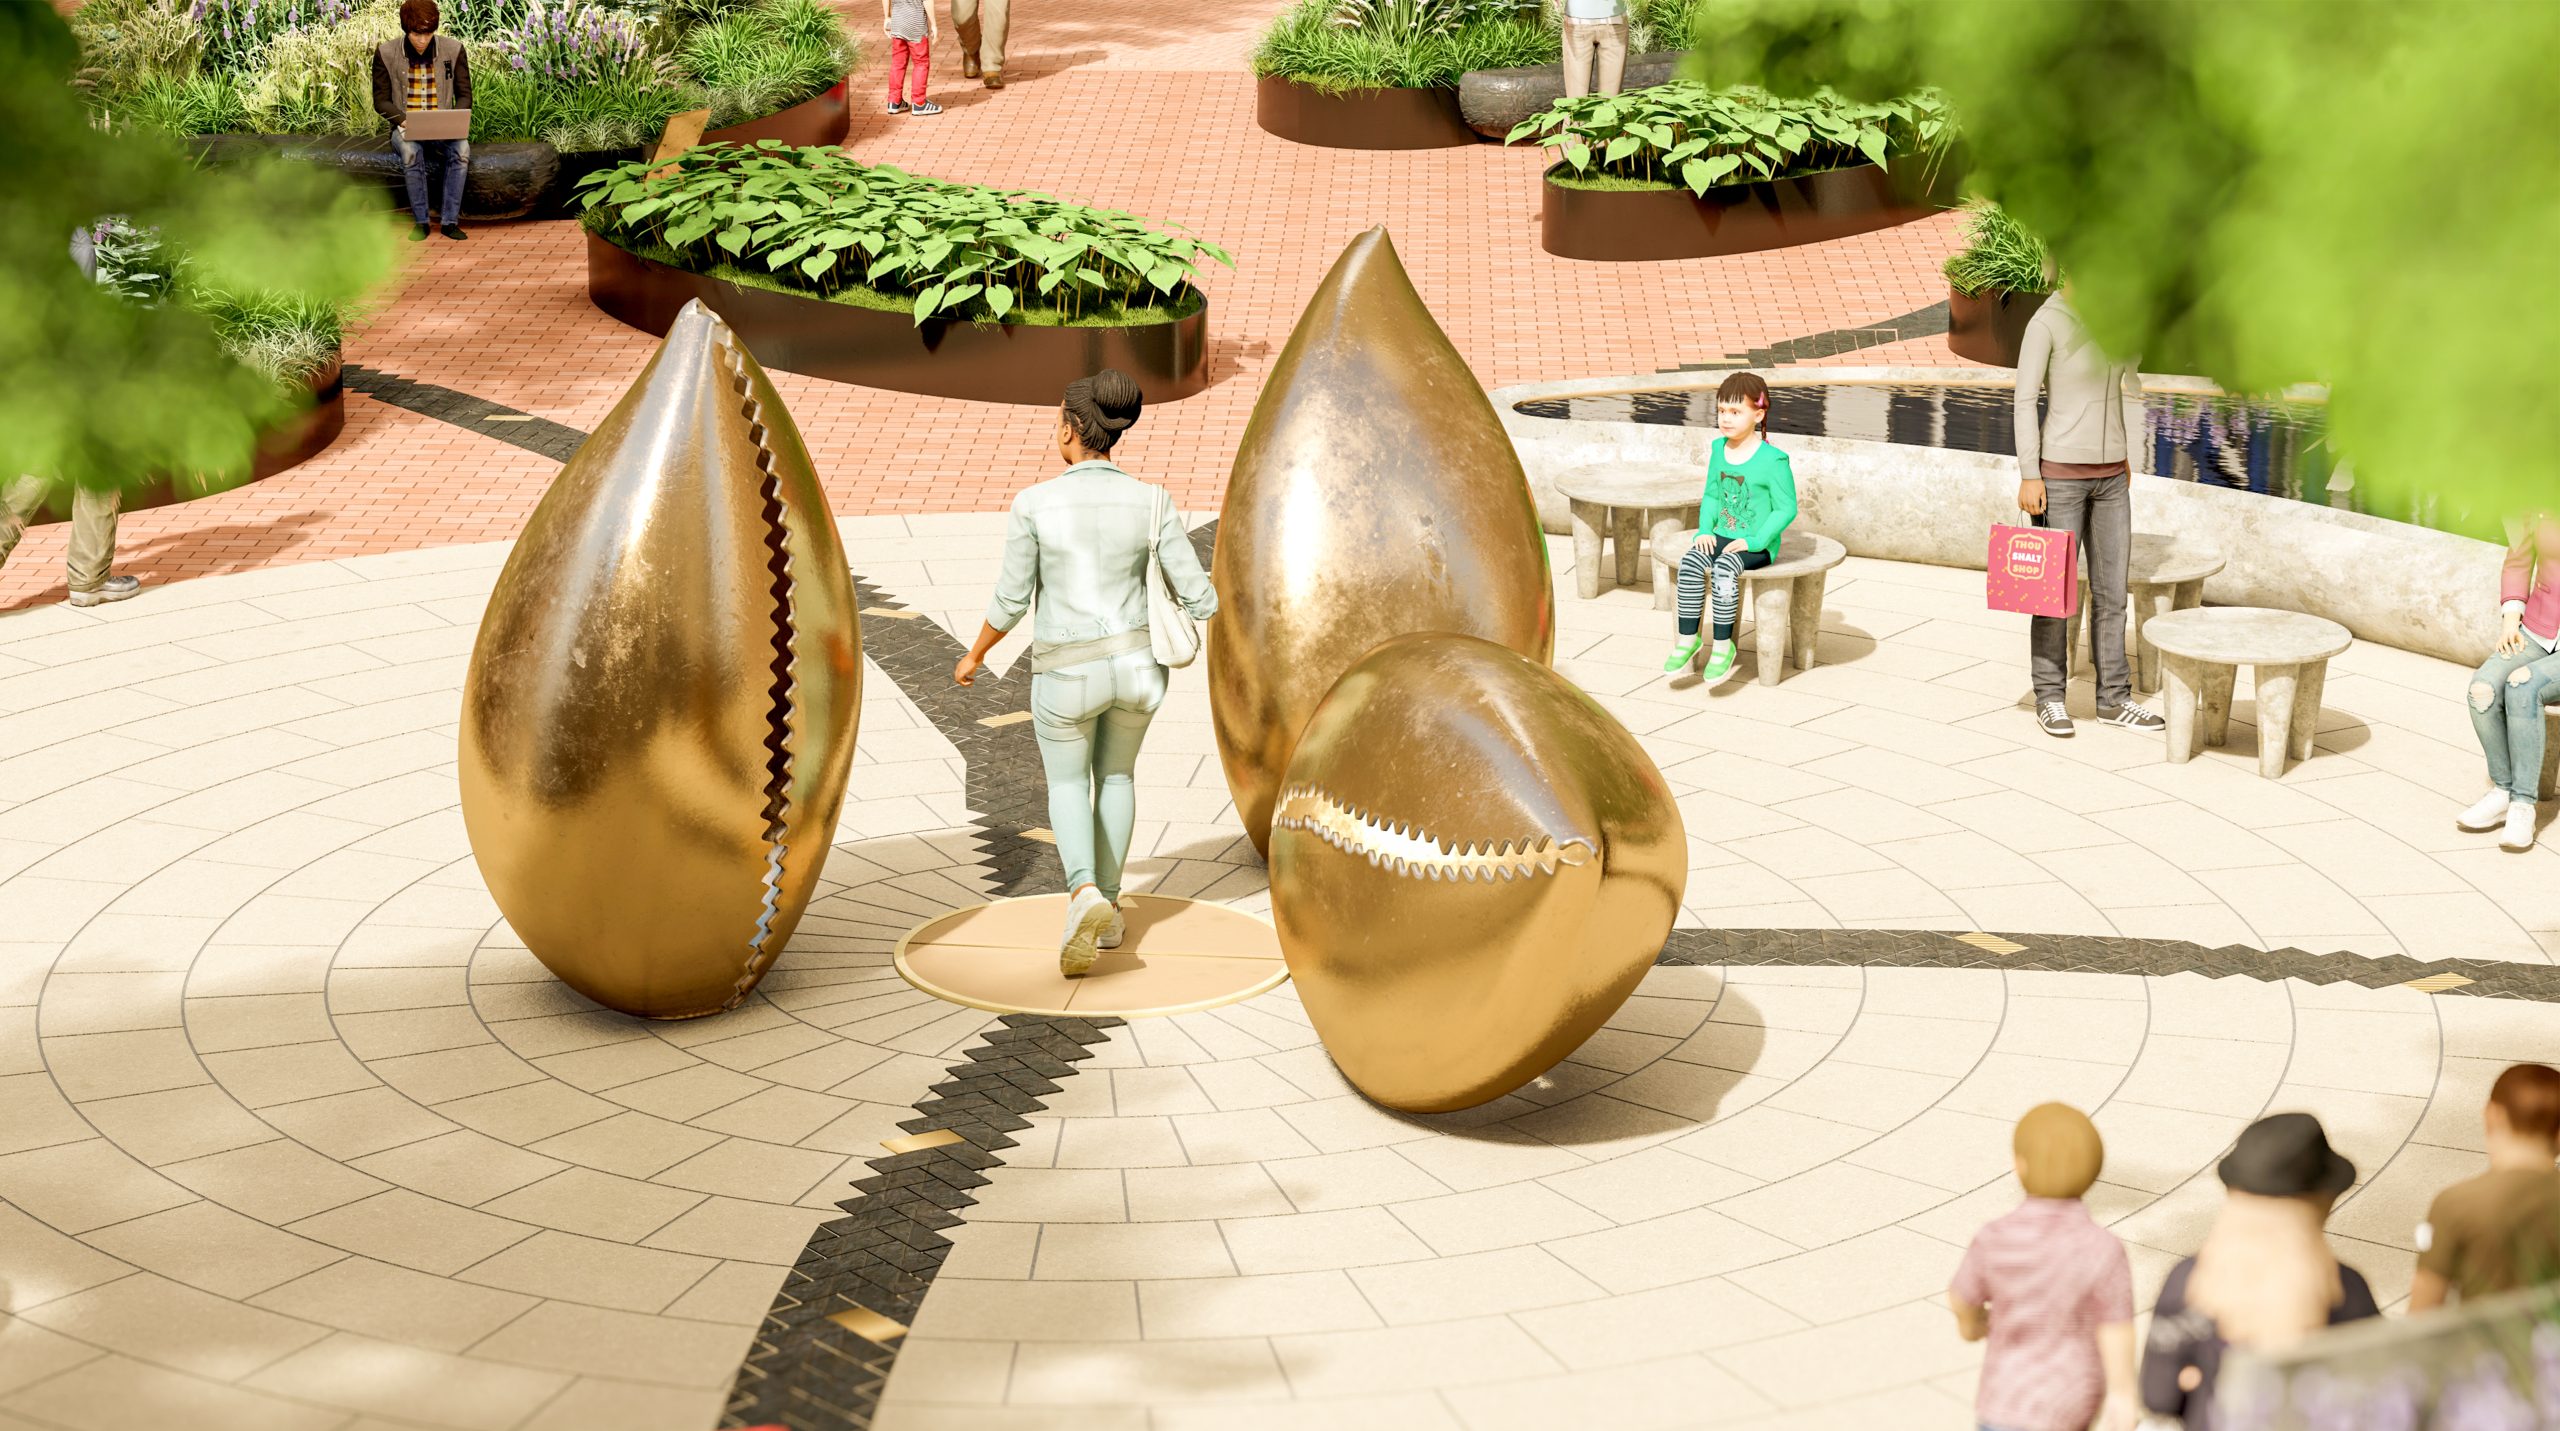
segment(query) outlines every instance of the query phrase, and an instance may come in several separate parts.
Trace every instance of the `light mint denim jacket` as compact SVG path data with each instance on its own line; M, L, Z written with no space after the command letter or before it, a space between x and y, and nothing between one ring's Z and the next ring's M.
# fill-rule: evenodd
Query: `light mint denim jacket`
M1159 528L1152 523L1159 490L1105 460L1081 462L1017 495L1011 507L1001 574L984 621L999 631L1011 631L1038 598L1033 633L1037 645L1054 646L1091 641L1145 628L1149 623L1145 565L1151 546L1157 553L1172 595L1194 619L1208 620L1219 608L1215 592L1171 503Z

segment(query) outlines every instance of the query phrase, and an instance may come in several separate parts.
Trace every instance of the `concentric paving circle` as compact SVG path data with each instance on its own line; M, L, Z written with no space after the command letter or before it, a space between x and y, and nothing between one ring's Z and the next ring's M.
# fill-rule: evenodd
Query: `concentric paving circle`
M1180 898L1129 894L1121 903L1127 930L1120 948L1105 951L1086 975L1070 979L1058 969L1058 949L1068 901L1064 895L1002 900L938 916L909 931L895 947L895 968L915 988L954 1003L991 1011L1059 1015L1166 1015L1206 1009L1258 996L1286 980L1287 972L1275 934L1266 922L1232 908Z

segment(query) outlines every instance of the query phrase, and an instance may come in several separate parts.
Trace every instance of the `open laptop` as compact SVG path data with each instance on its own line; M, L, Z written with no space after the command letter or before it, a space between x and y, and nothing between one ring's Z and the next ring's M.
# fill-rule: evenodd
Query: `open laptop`
M410 141L467 139L470 129L471 109L429 109L408 111L404 116L402 130Z

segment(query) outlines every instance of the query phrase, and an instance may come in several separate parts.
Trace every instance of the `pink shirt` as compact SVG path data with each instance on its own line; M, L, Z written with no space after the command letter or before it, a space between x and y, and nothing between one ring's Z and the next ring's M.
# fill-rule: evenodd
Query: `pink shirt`
M1977 1421L2000 1431L2086 1431L2104 1398L2104 1379L2094 1334L2101 1324L2129 1323L2134 1316L2129 1261L2118 1238L2094 1222L2079 1199L2032 1198L1977 1231L1950 1287L1957 1299L1989 1308L1989 1339L1977 1396Z
M2508 551L2502 574L2502 603L2521 608L2524 629L2547 651L2560 641L2560 517L2544 514L2533 519L2522 539Z

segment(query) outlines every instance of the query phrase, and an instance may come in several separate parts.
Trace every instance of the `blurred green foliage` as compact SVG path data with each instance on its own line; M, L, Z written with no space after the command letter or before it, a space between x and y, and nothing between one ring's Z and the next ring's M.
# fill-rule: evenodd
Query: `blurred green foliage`
M2155 371L2203 372L2238 392L2318 380L2331 386L2330 436L2368 485L2495 525L2496 514L2560 505L2560 430L2551 421L2560 334L2560 3L2538 0L1719 0L1702 10L1692 64L1701 78L1805 95L1823 86L1874 99L1935 85L1965 132L1971 187L1996 200L2052 247L2098 340Z
M73 233L111 215L152 230L187 258L191 279L209 290L299 304L336 305L359 299L391 270L397 233L347 183L313 166L273 165L202 171L169 139L99 131L71 82L80 54L71 32L48 4L0 4L0 132L10 136L10 161L0 167L0 473L38 473L96 487L130 486L173 472L219 476L247 468L259 427L288 413L289 401L270 377L224 354L206 317L183 304L136 302L85 275L72 258Z

